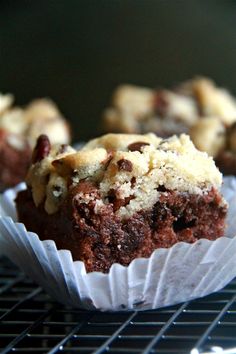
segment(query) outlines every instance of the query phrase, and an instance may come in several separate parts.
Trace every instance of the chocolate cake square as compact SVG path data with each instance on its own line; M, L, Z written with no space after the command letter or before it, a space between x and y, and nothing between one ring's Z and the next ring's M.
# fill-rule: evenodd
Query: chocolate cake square
M140 135L108 134L88 142L81 150L76 151L70 147L57 145L51 147L50 141L44 135L39 138L33 154L33 161L27 176L27 189L19 193L16 199L19 220L24 223L27 229L37 233L41 240L53 239L59 249L67 249L71 251L73 259L83 261L88 272L95 271L108 272L113 263L117 263L127 266L134 259L140 257L148 257L158 248L168 248L181 241L191 243L203 238L214 240L224 234L227 205L219 190L222 182L222 177L212 158L196 149L187 135L175 136L168 139L162 139L153 134Z

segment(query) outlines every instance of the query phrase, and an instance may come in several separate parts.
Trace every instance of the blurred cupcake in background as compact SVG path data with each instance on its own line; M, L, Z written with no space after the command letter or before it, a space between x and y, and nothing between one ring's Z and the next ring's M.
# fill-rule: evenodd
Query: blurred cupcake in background
M104 111L103 122L104 131L109 131L127 133L142 133L153 132L159 136L163 137L167 137L173 134L187 133L191 135L192 140L198 149L206 152L215 159L218 166L224 174L236 174L236 100L226 89L218 87L212 80L202 77L198 77L182 83L172 89L153 89L129 85L121 85L114 92L112 99L111 106Z
M53 143L67 144L71 140L69 124L63 117L55 104L50 99L38 99L31 102L24 108L12 106L14 99L13 95L9 94L0 94L0 192L17 184L23 180L30 163L32 150L39 135L45 133L48 135Z

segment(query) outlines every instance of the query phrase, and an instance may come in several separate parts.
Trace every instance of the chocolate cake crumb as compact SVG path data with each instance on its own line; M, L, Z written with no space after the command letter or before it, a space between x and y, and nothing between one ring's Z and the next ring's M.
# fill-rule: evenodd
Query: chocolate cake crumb
M99 201L100 197L97 187L89 182L81 181L77 187L70 187L68 196L61 206L57 213L50 215L46 213L42 205L38 208L35 206L30 192L26 190L19 193L16 200L19 220L25 224L27 229L38 234L41 240L52 239L56 242L58 249L68 249L72 252L73 260L79 260L83 261L88 272L95 271L108 272L113 263L119 263L126 266L134 259L138 257L149 257L156 248L168 248L180 241L192 243L201 238L206 238L210 240L223 236L227 209L226 205L222 203L222 198L217 190L213 189L205 195L192 195L170 191L164 192L161 201L157 201L150 210L141 210L123 221L115 212L119 203L126 203L127 200L116 200L115 193L106 205L96 214L95 209L95 200ZM81 193L92 195L96 199L92 199L86 205L81 198Z

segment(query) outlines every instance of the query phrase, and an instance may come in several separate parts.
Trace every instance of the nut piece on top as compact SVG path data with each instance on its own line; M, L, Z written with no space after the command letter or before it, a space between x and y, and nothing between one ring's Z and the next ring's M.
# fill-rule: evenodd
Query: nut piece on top
M37 139L40 134L47 133L50 139L53 144L58 143L65 144L70 142L70 132L68 123L64 119L56 106L51 100L45 99L39 99L31 102L26 108L12 107L13 95L0 95L0 191L15 185L24 179L27 170L29 166L31 153Z
M108 134L87 143L79 152L70 147L57 145L52 146L46 136L39 137L33 156L33 160L27 176L28 189L19 193L16 200L19 220L25 224L28 230L36 232L42 240L50 238L55 241L59 249L69 249L72 253L73 259L84 261L87 271L97 271L108 272L113 263L127 265L136 257L149 257L154 250L161 247L170 247L180 241L192 243L201 238L215 239L223 235L224 231L227 206L219 191L222 181L222 177L212 158L197 150L186 135L164 139L159 138L152 134L140 135Z

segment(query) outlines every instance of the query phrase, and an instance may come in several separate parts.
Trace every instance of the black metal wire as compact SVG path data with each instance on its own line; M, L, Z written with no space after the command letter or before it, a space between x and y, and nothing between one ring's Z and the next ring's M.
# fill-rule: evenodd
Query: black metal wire
M92 353L96 354L115 353L146 354L150 353L167 354L189 354L194 347L201 353L211 350L211 346L219 346L225 349L236 347L236 278L224 289L207 297L182 304L157 310L138 312L118 312L114 313L108 312L88 311L68 308L56 303L39 287L35 285L28 279L9 261L1 256L0 261L0 353L4 354L13 352L26 353Z

